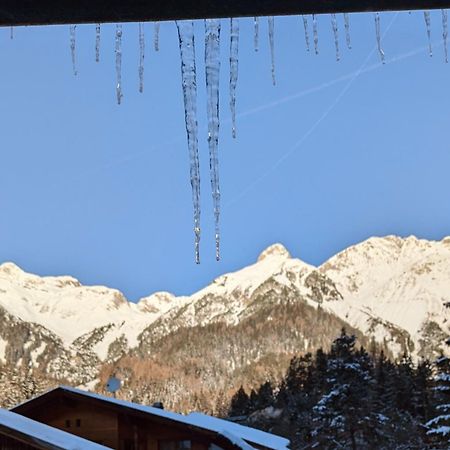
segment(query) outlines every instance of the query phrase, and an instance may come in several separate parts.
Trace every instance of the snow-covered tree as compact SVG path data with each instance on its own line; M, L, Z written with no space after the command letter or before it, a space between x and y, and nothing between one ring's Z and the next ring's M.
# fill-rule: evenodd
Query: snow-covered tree
M430 438L434 448L450 448L450 359L442 354L435 362L437 373L435 380L434 392L436 401L436 416L425 424L428 429L427 434ZM447 340L447 345L450 345L450 340Z
M384 414L377 399L376 381L373 360L365 349L355 350L355 336L349 336L343 329L341 334L333 343L327 362L327 369L326 388L312 411L314 427L312 434L312 441L307 448L336 449L378 449L387 448L392 438L393 425L388 416Z

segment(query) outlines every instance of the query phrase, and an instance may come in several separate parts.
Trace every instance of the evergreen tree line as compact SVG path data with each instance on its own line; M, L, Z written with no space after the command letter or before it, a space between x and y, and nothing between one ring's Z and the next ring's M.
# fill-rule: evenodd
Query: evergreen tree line
M355 337L342 330L340 336L334 340L329 353L319 349L314 355L310 353L293 358L284 377L277 387L267 382L249 394L241 387L232 398L228 415L241 420L247 424L289 437L292 449L375 449L379 450L450 449L450 360L442 355L436 362L422 361L415 365L406 353L399 361L394 362L388 359L383 352L370 354L362 347L357 348Z

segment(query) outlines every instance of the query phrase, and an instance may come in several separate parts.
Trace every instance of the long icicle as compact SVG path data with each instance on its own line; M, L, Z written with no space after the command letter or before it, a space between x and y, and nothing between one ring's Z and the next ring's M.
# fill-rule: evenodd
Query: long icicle
M96 26L96 30L95 49L95 58L96 62L99 62L100 60L100 47L101 31L101 27L100 23L97 23Z
M375 23L376 37L378 50L382 63L385 64L385 54L382 48L381 43L381 31L380 20L380 16L378 12L376 12L375 14L374 12Z
M254 16L254 49L256 53L259 49L259 17Z
M155 22L154 25L154 50L158 52L159 50L159 40L160 26L160 22Z
M276 84L275 71L275 49L274 38L275 40L274 33L274 17L269 15L268 19L269 43L270 46L271 64L272 84L274 85Z
M230 21L230 105L232 121L232 137L236 139L236 89L238 77L238 62L239 40L239 19L235 18L231 18Z
M121 71L122 61L122 24L116 24L115 45L115 53L116 75L116 88L117 102L120 106L122 99L123 95L122 90Z
M197 97L196 67L195 56L194 21L176 21L179 39L181 66L182 85L185 114L185 121L187 136L189 153L190 169L190 180L192 192L194 215L195 257L196 264L200 264L200 239L201 235L200 220L200 175L198 145Z
M144 69L145 47L145 42L144 25L141 21L139 24L139 66L138 70L139 78L139 92L143 94L144 88Z
M445 58L445 62L448 63L448 17L447 10L443 9L442 10L442 17L443 33L444 53Z
M346 41L347 47L349 50L353 47L351 45L350 26L350 20L349 15L348 13L344 13L344 24L346 35Z
M317 56L319 52L318 47L318 26L317 19L316 15L313 14L313 35L314 43L315 53Z
M208 140L210 160L210 171L215 223L215 232L216 260L220 260L220 199L219 176L218 151L219 125L219 85L220 63L220 20L216 19L205 19L205 58L206 78L207 100L208 132Z
M72 67L74 76L78 75L77 74L76 61L76 25L70 25L70 45L71 53Z
M335 47L336 57L336 61L339 61L340 59L339 45L338 26L336 16L336 14L331 14L331 20L333 33L334 37Z
M430 11L424 11L424 18L426 26L426 30L428 39L429 51L429 56L432 57L432 51L431 32L431 18Z
M304 31L305 37L306 49L309 53L310 49L310 42L308 30L308 20L306 15L303 15L302 17L303 21Z
M12 25L10 28L10 39L13 39L14 37L14 28Z

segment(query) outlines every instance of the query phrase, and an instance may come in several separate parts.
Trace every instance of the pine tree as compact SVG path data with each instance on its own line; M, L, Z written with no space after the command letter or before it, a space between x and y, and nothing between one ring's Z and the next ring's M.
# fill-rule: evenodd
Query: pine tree
M437 372L435 379L434 391L436 402L436 416L425 424L428 429L427 434L430 438L435 448L442 448L448 449L450 446L450 359L443 355L435 361ZM446 345L450 345L449 340Z
M312 393L318 386L317 380L315 376L315 365L311 353L298 357L294 357L291 361L285 377L278 392L276 406L284 410L284 416L287 421L290 432L290 437L293 448L297 448L302 444L309 441L312 428L311 415L311 410L314 404L314 397Z
M371 357L363 348L355 352L355 336L349 336L343 329L341 336L334 341L327 363L327 389L313 409L314 423L313 438L309 448L335 449L339 448L356 450L361 448L374 449L381 449L387 441L385 430L389 421L387 417L376 410L375 382L373 364Z
M249 413L250 399L242 385L234 395L231 400L230 408L228 414L230 417L247 415Z
M398 374L396 387L397 397L397 406L399 410L413 414L414 412L413 400L414 388L414 374L412 361L410 357L407 353L404 353L402 358L397 367Z
M251 389L250 395L249 398L249 411L248 411L250 414L254 412L258 409L258 395L255 389Z
M270 381L267 381L259 387L257 394L255 407L258 411L267 407L273 405L274 401L274 395L272 385Z
M429 361L425 360L419 363L414 373L414 378L413 383L414 387L413 392L413 398L414 416L416 416L421 423L427 422L430 417L431 402L430 399L430 383L432 372Z

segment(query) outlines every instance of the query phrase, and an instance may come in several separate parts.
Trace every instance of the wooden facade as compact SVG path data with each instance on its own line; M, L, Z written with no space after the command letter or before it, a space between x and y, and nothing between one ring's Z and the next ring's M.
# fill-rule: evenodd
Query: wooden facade
M39 450L43 447L37 447L24 442L16 437L12 437L4 434L0 430L0 450Z
M106 397L89 395L85 395L80 391L58 388L12 409L12 411L34 420L112 449L124 450L237 450L241 448L226 437L217 432L177 421L176 417L186 417L172 413L151 414L156 409L146 408L133 408L131 403L111 401ZM256 444L254 448L266 448Z
M450 7L450 0L155 0L149 1L141 0L1 0L0 15L0 25L6 26L23 25L37 25L118 22L136 22L160 20L193 19L212 17L243 17L275 15L314 14L350 12L438 9Z
M55 428L7 410L0 408L0 450L108 450L107 446L102 446L93 442Z

